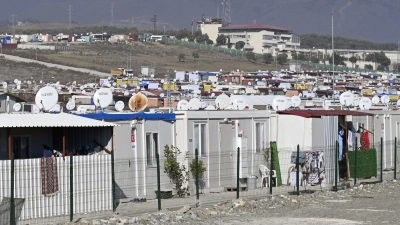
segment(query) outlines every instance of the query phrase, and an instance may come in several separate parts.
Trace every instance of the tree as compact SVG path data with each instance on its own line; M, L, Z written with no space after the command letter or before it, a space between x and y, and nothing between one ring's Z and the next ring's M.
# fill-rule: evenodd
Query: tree
M222 34L218 35L218 36L216 40L216 44L217 46L226 45L226 39L225 35Z
M235 43L235 49L240 50L245 46L245 42L241 41L239 41Z
M383 51L382 50L379 54L379 59L378 59L380 64L387 70L389 65L391 64L391 62L389 58L387 57Z
M175 36L175 38L177 38L179 40L183 39L187 37L188 37L188 33L189 33L187 29L186 28L184 29L179 30Z
M319 63L319 59L317 57L313 56L312 58L311 56L311 62L314 63Z
M367 64L363 67L368 70L373 70L373 66L371 64Z
M353 65L354 68L354 65L357 61L357 57L353 56L349 58L349 60Z
M206 44L211 45L213 45L213 41L209 39L206 41Z
M271 64L273 61L273 57L271 53L266 53L264 54L263 55L263 59L264 63L269 64Z
M178 156L182 153L178 148L171 145L171 146L166 145L164 148L164 154L165 158L164 165L164 171L168 176L170 178L170 182L174 184L175 184L175 189L177 192L177 196L182 197L186 192L186 191L182 189L183 184L188 181L188 171L185 166L186 165L181 165L177 160ZM187 157L187 153L186 151L186 155L185 160Z
M286 64L288 60L288 55L285 53L283 53L277 56L277 62L281 65Z
M257 60L254 52L247 52L246 55L247 60L251 62L256 62L256 60Z
M377 70L380 71L384 71L385 69L386 68L382 65L378 65Z
M191 53L193 54L192 55L194 60L198 58L199 58L199 53L195 51Z
M344 58L336 53L334 53L334 61L335 65L344 65ZM332 64L332 56L330 56L329 59L329 63Z
M185 54L184 53L180 53L178 56L179 62L184 62L185 60Z

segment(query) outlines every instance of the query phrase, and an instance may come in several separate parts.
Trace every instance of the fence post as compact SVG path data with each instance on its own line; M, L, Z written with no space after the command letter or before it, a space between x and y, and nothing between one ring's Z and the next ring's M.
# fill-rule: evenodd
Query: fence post
M337 186L338 180L338 141L336 141L335 152L335 168L334 166L335 172L335 189L333 190L338 191L338 184Z
M299 180L300 180L299 177L300 179L299 169L300 171L299 166L299 162L300 150L299 145L297 145L297 149L296 164L296 194L299 195L300 195Z
M115 193L115 179L114 162L114 149L112 149L111 154L111 165L112 181L112 196L113 212L117 211L116 210L116 204L115 200L116 202Z
M238 147L237 150L237 174L236 183L237 189L236 196L237 200L239 197L239 183L240 167L240 147Z
M380 182L383 182L383 139L381 136L381 147L380 162Z
M355 139L355 150L354 159L355 157L354 166L354 186L356 185L357 181L357 146L358 148L357 143L357 136Z
M71 150L70 155L70 222L74 221L73 220L73 204L74 206L73 197L73 153Z
M157 191L158 207L159 212L162 208L161 207L161 195L160 178L160 168L159 155L158 151L156 151L156 155L157 171Z
M270 169L269 180L270 178L269 183L269 187L270 191L269 189L270 194L272 194L272 184L273 178L272 180L273 164L273 146L271 141L270 143Z
M12 151L11 166L11 175L10 180L11 178L10 202L10 224L12 225L16 225L15 216L15 210L14 193L14 175L15 177L14 170L14 154Z
M198 155L198 150L196 147L195 152L195 164L196 170L195 177L196 193L196 199L199 200L199 172Z
M394 180L396 180L397 176L396 178L397 173L396 175L397 171L397 137L395 137L394 150Z

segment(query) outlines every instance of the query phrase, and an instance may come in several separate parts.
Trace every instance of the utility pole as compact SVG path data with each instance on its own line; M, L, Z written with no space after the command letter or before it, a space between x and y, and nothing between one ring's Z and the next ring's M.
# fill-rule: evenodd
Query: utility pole
M114 12L113 14L114 10L114 3L111 3L111 26L114 26Z
M170 111L171 105L171 84L169 70L167 70L167 74L165 76L167 84L167 106L169 109Z
M152 17L150 21L153 23L153 29L155 32L156 28L157 19L155 14L153 18Z
M333 33L334 29L333 27L334 23L333 14L333 10L332 13L332 84L333 84L332 86L334 102L336 102L335 99L335 88L334 90L335 82L335 77L334 72L335 68L334 61L334 38Z
M12 20L12 33L14 37L15 35L15 19L16 15L14 13L12 16L11 14Z
M71 4L67 6L69 6L69 11L68 9L69 13L68 28L69 29L71 29L72 16L72 12L71 8L72 10L72 5Z

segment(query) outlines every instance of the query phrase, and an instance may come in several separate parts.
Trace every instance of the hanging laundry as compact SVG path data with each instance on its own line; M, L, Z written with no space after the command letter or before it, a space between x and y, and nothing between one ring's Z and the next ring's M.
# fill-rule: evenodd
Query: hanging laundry
M365 136L366 137L365 135L366 133L368 138L368 133L366 132L362 132L360 135L360 144L361 142L360 147L361 150L366 150L368 149L366 145L366 140Z
M348 136L348 148L351 149L353 148L353 134L349 129Z
M340 162L343 158L343 153L344 155L343 148L343 142L345 134L344 130L341 128L339 131L338 140L339 148L338 159Z
M358 149L356 150L360 150L361 148L361 134L360 133L356 133L357 143L357 147Z
M365 146L366 149L364 150L368 150L370 147L369 133L368 132L364 132Z

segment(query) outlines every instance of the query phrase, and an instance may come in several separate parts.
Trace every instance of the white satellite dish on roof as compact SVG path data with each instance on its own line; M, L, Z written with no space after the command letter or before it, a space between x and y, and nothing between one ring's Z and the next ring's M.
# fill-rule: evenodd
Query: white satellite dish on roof
M292 101L290 97L286 97L287 108L293 107L292 106Z
M372 103L374 104L378 104L380 101L379 97L378 96L374 96L372 99Z
M49 111L50 112L61 112L61 106L59 104L55 104Z
M283 110L287 109L287 101L286 97L282 96L279 96L275 97L272 103L272 106L275 111Z
M113 100L113 96L111 90L107 88L100 88L100 89L96 91L93 97L94 104L98 107L104 108L110 105L110 104Z
M236 98L233 101L233 105L234 109L238 110L242 110L245 109L245 108L247 104L246 99L240 96Z
M382 97L381 95L380 101L384 104L388 104L390 101L390 97L387 95L383 95Z
M399 109L400 105L400 99L396 102L396 105Z
M298 96L292 96L291 99L292 105L293 107L297 107L300 106L301 102L301 98Z
M359 106L360 98L356 97L358 98L354 98L353 105L355 106Z
M224 94L222 94L218 96L215 100L216 107L219 109L224 109L228 106L230 102L230 98L226 95Z
M199 110L201 106L201 101L197 98L192 98L189 102L189 110Z
M50 86L45 86L38 91L35 97L35 102L39 109L44 110L50 110L53 106L57 104L58 98L58 93L56 89Z
M158 95L162 98L164 97L164 93L160 93L162 94Z
M181 110L185 111L189 109L189 102L185 100L180 100L177 105L177 107L176 105L177 110Z
M13 110L16 111L16 112L21 110L21 104L19 103L15 103L13 106Z
M120 112L122 112L123 108L124 110L125 105L123 101L117 101L115 104L115 109Z
M361 110L369 110L371 108L372 104L372 102L370 98L366 97L362 97L359 102L359 106Z
M75 108L75 102L73 101L69 101L66 105L67 110L71 111L72 110Z
M215 106L211 105L209 105L204 109L207 110L216 110Z
M340 102L341 105L348 106L352 105L354 101L354 94L348 91L346 91L341 94L339 98Z
M329 100L324 100L323 104L325 105L323 105L325 110L328 110L329 108L332 104L333 103Z
M201 100L200 109L205 109L208 105L206 102L202 101Z

